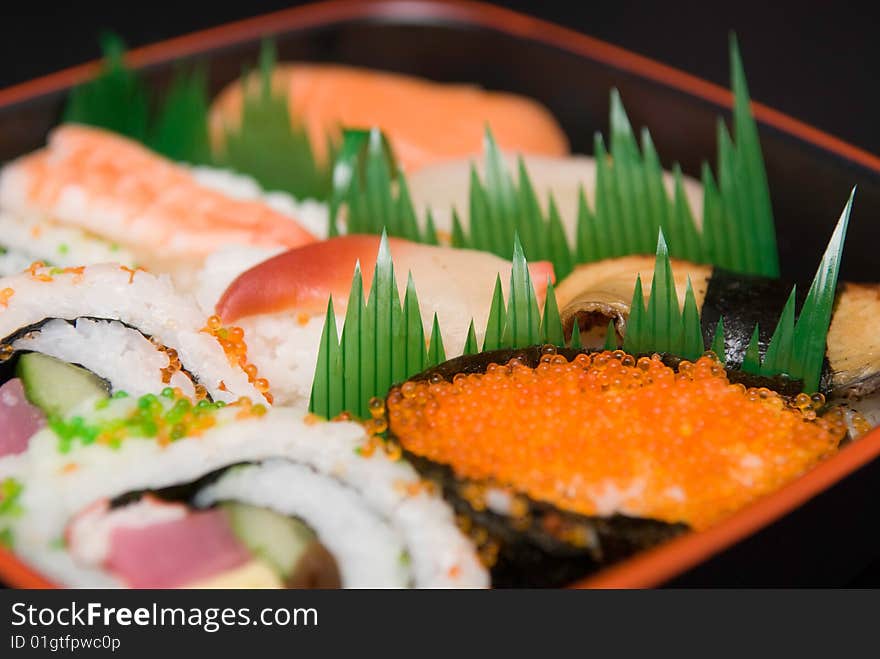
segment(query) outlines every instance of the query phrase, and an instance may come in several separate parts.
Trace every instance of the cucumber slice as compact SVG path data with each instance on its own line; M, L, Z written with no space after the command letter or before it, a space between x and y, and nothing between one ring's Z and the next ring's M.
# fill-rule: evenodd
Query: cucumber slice
M274 568L283 579L293 572L303 555L316 538L313 531L302 522L267 509L237 502L226 502L220 506L226 511L233 532L254 554L262 558Z
M72 365L50 356L39 353L28 353L20 356L16 369L16 375L21 379L26 397L34 405L38 407L48 416L66 416L75 408L87 399L106 398L109 393L103 380L86 369Z

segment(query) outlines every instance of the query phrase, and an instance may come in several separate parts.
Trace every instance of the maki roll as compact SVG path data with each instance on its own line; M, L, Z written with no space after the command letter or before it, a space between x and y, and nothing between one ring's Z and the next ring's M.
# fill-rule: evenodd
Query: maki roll
M111 396L157 394L166 388L175 389L194 399L232 401L242 396L260 399L261 393L250 380L257 382L235 359L230 358L193 304L175 292L167 279L115 264L70 268L50 268L36 264L23 273L0 280L0 423L4 431L0 440L0 458L22 452L31 436L49 420L70 416L86 401L104 400Z
M592 353L548 346L516 351L496 351L452 360L390 390L386 403L390 436L424 475L435 480L460 515L460 521L480 543L482 554L492 566L493 585L557 586L691 529L702 530L793 479L835 451L846 430L840 414L817 416L825 400L804 395L788 397L769 389L770 380L730 373L711 355L692 362L657 355L636 357L620 351Z
M488 585L488 578L470 542L456 527L452 512L407 463L379 451L370 453L364 427L352 422L322 422L290 409L272 409L243 399L227 405L169 395L119 399L82 414L82 420L44 429L31 440L18 473L21 515L10 524L13 551L49 577L68 586L183 587L468 587ZM176 426L183 431L170 438L165 431Z

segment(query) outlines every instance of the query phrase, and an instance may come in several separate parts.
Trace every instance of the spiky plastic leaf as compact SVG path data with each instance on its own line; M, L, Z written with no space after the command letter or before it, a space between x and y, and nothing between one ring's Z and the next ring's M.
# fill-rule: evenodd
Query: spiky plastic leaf
M791 292L783 309L761 365L761 373L771 375L790 372L790 366L791 352L794 346L793 342L795 321L796 287L793 287Z
M488 317L486 330L484 336L483 351L487 351L499 349L503 346L503 341L504 333L507 321L506 316L507 315L500 277L499 275L496 280L493 296Z
M742 371L753 374L761 374L761 363L759 339L759 326L756 324L750 339L741 367Z
M479 347L477 342L473 320L471 320L468 331L463 351L463 355L471 355L479 352Z
M425 367L433 366L446 361L445 351L437 315L435 312L433 319L431 336L426 359Z
M502 341L506 347L524 347L541 342L540 317L536 298L526 260L519 239L515 235L509 293L510 297L507 312L507 321Z
M329 200L329 213L330 223L327 234L331 237L339 235L338 216L339 209L346 200L349 194L353 179L357 172L358 158L362 149L369 137L370 130L347 129L343 133L343 138L332 169L332 188Z
M404 339L400 344L404 347L403 364L403 373L415 373L426 361L426 347L423 324L415 285L411 273L408 278L403 307Z
M570 340L569 347L573 349L580 349L583 347L581 339L579 324L577 318L575 318L573 323L571 339Z
M681 313L682 323L680 349L680 355L690 360L695 360L700 357L705 350L701 330L700 319L690 278L688 277L684 304Z
M137 74L127 67L124 62L125 45L117 35L105 34L101 38L101 47L104 59L100 73L95 78L76 87L71 91L63 115L63 121L101 127L143 142L147 137L149 129L149 97L147 89Z
M606 331L606 335L604 347L605 350L615 350L618 348L618 344L617 339L614 322L613 320L609 320L608 325Z
M554 287L551 281L548 280L544 309L541 324L541 333L543 342L561 347L565 345L563 328L559 311Z
M638 273L630 306L630 311L625 330L623 347L625 351L634 354L647 352L647 348L642 346L648 344L650 337L646 335L651 331L645 309L643 289L640 275Z
M340 230L341 209L345 207L346 234L378 234L384 231L389 235L429 244L437 244L437 237L432 218L428 217L425 228L421 229L409 192L409 187L405 177L399 169L386 139L378 128L367 130L344 130L342 144L333 167L333 189L330 206L330 235L337 235Z
M653 350L664 352L676 353L681 334L680 310L672 273L667 245L661 229L658 239L655 264L650 297L647 308L648 325L651 329L650 339L653 343Z
M326 199L330 192L330 170L315 158L310 140L303 126L291 114L286 94L276 92L272 86L272 74L275 63L275 50L272 42L264 41L260 55L260 68L258 80L253 80L246 75L242 81L244 98L239 126L226 126L222 152L215 156L222 165L253 177L264 189L285 191L300 199L310 198Z
M344 390L340 349L337 334L337 328L332 296L329 300L318 351L317 364L310 397L310 411L325 418L332 418L344 409L343 398Z
M209 100L205 68L200 67L189 70L179 67L157 112L150 133L149 146L159 153L172 159L198 165L213 163L208 125Z
M401 307L387 236L382 236L369 296L365 299L360 265L355 268L341 339L337 338L336 320L331 299L328 307L321 339L310 401L310 411L330 419L345 411L362 418L369 417L369 401L373 396L384 397L392 384L406 379L432 365L445 361L445 352L438 320L434 314L430 345L426 347L421 314L414 280L408 276L406 293ZM471 326L468 339L474 347L476 342Z
M710 349L711 349L722 363L726 363L726 355L725 334L723 317L720 316L714 332Z
M625 331L623 349L633 354L659 352L664 352L690 359L697 359L705 350L701 332L700 317L692 287L688 278L684 304L680 308L668 251L662 230L658 237L655 265L649 302L645 307L641 278L637 276Z

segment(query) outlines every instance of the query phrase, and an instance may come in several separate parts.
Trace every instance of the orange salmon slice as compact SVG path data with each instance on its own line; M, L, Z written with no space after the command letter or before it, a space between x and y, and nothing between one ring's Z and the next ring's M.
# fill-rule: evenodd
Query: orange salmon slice
M485 126L489 125L500 148L521 153L560 156L570 153L567 138L551 113L537 101L511 93L487 91L473 85L438 83L412 76L337 65L290 63L277 66L273 73L273 90L287 95L293 122L301 122L308 134L318 160L326 160L328 138L337 138L341 127L360 128L379 127L385 132L403 169L413 170L432 163L481 153ZM254 74L244 82L233 82L218 96L211 109L210 122L212 138L216 147L221 149L226 129L239 126L245 88L250 91L259 74Z

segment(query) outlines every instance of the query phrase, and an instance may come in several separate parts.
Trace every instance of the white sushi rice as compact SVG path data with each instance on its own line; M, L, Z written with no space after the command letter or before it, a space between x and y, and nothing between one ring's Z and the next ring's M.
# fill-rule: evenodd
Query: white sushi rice
M358 570L356 584L370 580L374 586L399 585L400 555L396 548L401 545L410 556L409 577L419 587L487 587L488 577L471 544L457 529L451 509L436 496L422 491L417 473L406 462L389 460L380 450L367 459L356 452L366 438L362 427L353 423L306 422L301 411L276 408L261 418L234 421L233 407L220 412L218 424L198 438L180 440L164 447L152 440L129 438L117 450L100 444L76 445L67 453L58 452L58 438L49 430L41 431L30 443L21 472L27 476L21 503L27 513L15 522L15 551L49 578L72 586L99 586L117 583L108 575L76 564L58 543L72 517L97 501L144 489L156 489L193 481L205 474L232 464L286 458L282 465L294 464L310 470L314 477L307 480L280 466L269 471L273 478L263 494L245 493L250 497L267 496L274 507L276 499L268 491L302 490L282 497L282 505L296 506L310 521L325 546L340 545L336 533L351 537L338 521L350 514L334 507L338 505L368 507L374 518L384 518L389 531L374 547L356 549L362 559L368 550L378 568L368 575ZM356 494L327 499L326 482ZM117 401L101 415L113 413L134 402L127 400ZM370 532L354 539L363 545L377 533L372 526ZM339 566L345 575L351 574L348 567ZM314 521L325 515L335 520ZM281 480L279 472L292 476ZM391 558L399 564L391 568ZM325 481L319 487L314 479Z
M135 258L129 251L75 228L65 227L49 222L32 220L6 212L0 212L0 245L8 251L0 257L0 277L17 273L28 267L34 260L61 267L67 267L109 262L116 262L130 266L135 263Z
M325 320L324 316L307 316L304 323L293 313L281 312L274 314L264 314L241 319L238 324L244 329L248 342L250 358L258 368L261 375L267 378L271 384L276 405L306 405L309 399L314 378L319 346ZM337 317L337 339L344 322L344 317Z
M52 320L12 344L14 349L38 352L82 366L110 383L112 392L123 391L135 396L158 392L167 386L180 387L183 393L191 397L195 394L194 384L185 373L178 371L173 375L168 383L163 382L161 370L168 367L168 357L139 332L116 321L98 320L79 318L72 324L63 320Z
M208 506L225 501L236 501L273 510L281 514L300 518L314 531L335 559L340 571L343 588L404 587L408 586L408 571L401 558L405 553L403 541L395 529L366 505L357 492L345 486L344 482L316 473L306 466L281 460L273 460L262 464L233 468L216 483L209 486L195 498L198 506Z
M85 317L120 321L162 344L177 351L181 364L205 387L214 399L229 401L244 395L258 401L261 397L240 367L231 365L219 343L210 335L201 331L206 320L194 301L176 292L168 276L157 276L140 271L133 274L118 265L104 264L86 267L81 273L72 272L53 274L51 269L42 269L34 276L29 272L0 279L0 290L8 288L14 291L5 308L0 305L0 337L10 337L21 329L39 324L48 319L74 320ZM100 352L105 346L93 345L90 350ZM40 276L52 277L49 281L40 280Z
M216 305L223 293L234 280L241 274L252 267L284 251L283 247L275 249L250 246L232 246L223 248L214 252L205 259L202 267L196 275L193 290L194 295L203 312L207 315L213 314Z

